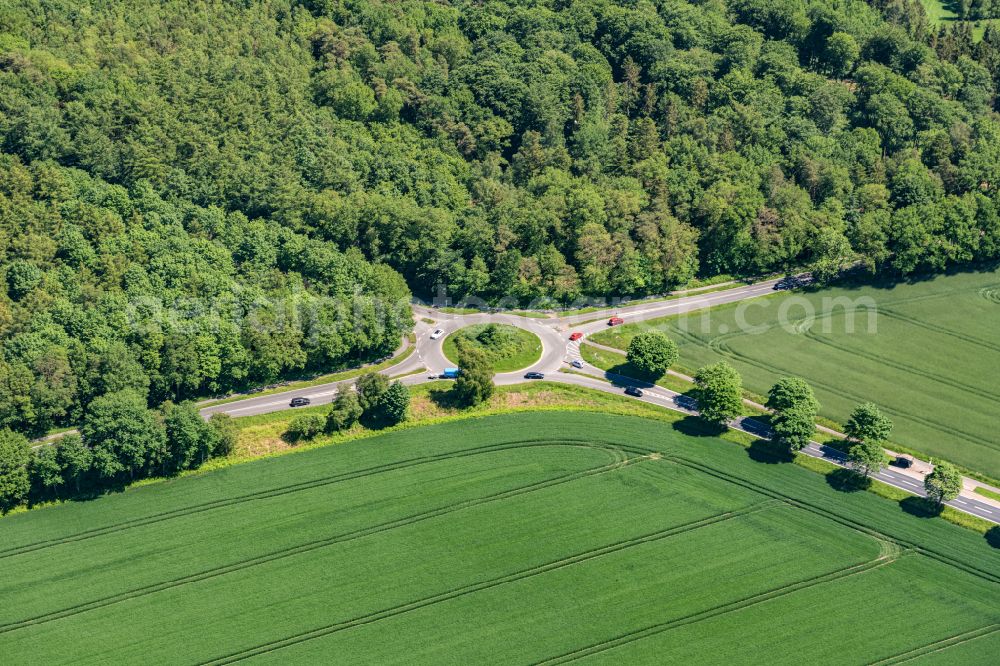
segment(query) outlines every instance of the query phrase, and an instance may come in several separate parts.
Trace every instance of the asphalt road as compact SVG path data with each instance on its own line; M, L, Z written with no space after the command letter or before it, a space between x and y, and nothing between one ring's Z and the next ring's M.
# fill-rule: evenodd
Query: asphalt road
M447 314L431 308L414 306L415 314L435 319L433 326L419 320L415 326L416 346L414 353L398 364L382 370L383 374L400 377L400 381L409 385L430 381L431 376L453 364L443 356L443 339L460 328L473 324L491 322L510 324L530 331L539 337L543 350L540 359L528 368L516 372L496 374L495 381L498 385L523 383L526 371L543 372L546 380L576 385L612 393L621 393L626 386L642 387L644 394L639 400L692 415L696 415L696 404L688 398L658 386L651 387L647 384L627 377L611 374L585 363L572 373L561 372L572 359L579 359L578 343L568 342L569 333L573 331L589 334L607 328L607 319L617 315L632 323L702 309L709 306L736 302L765 295L784 288L785 283L779 280L768 281L706 294L695 294L667 301L651 302L560 318L537 319L505 314L479 314L465 315ZM291 399L298 396L309 398L313 406L331 403L340 390L348 390L353 384L353 379L205 407L201 412L206 418L214 413L224 413L236 417L263 414L290 408ZM1000 524L1000 508L966 495L947 503L956 509ZM925 496L922 485L914 477L889 468L874 476L881 481L919 496ZM802 452L841 466L845 464L844 454L828 446L813 443ZM760 437L768 436L762 425L749 419L739 419L730 426ZM431 333L440 327L445 333L433 341Z
M786 279L772 279L744 286L703 294L696 294L671 300L646 303L620 308L611 308L586 314L560 318L560 322L569 325L578 325L574 330L582 330L588 332L595 332L606 327L606 320L612 316L619 316L630 322L640 321L704 309L705 307L741 301L783 290L781 285ZM808 278L802 278L804 284ZM602 321L592 321L598 318Z

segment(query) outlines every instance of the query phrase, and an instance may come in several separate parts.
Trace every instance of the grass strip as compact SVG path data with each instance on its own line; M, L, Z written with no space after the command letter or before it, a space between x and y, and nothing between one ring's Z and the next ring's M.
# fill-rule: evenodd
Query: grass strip
M988 498L996 501L1000 501L1000 493L996 492L980 486L977 486L974 490L974 492Z

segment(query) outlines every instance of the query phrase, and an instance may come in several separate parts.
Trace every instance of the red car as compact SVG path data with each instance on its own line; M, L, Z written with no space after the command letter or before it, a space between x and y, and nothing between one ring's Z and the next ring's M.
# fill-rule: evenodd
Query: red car
M624 323L623 319L619 317L613 317L608 320L608 326L613 326L620 325Z
M569 337L570 342L571 341L575 341L581 339L584 335L580 332L573 332Z

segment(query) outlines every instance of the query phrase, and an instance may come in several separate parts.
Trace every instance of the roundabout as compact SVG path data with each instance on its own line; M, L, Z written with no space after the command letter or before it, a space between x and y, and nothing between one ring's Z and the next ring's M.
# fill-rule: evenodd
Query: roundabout
M523 381L525 372L556 373L562 365L566 351L566 342L563 333L537 319L530 319L507 314L496 314L448 315L442 317L440 312L428 311L437 319L433 325L418 325L418 331L414 363L421 364L432 373L440 373L444 368L457 366L458 356L456 343L460 336L470 335L474 337L489 325L495 325L502 339L507 331L519 342L513 346L519 349L494 363L495 373L494 381L498 384L511 384ZM444 334L436 339L431 337L432 331L441 330Z
M535 365L541 357L543 349L542 343L538 336L526 329L508 324L486 323L467 326L459 329L447 336L443 341L442 352L446 359L454 365L458 365L462 347L467 346L482 351L491 362L494 372L512 372L524 369Z

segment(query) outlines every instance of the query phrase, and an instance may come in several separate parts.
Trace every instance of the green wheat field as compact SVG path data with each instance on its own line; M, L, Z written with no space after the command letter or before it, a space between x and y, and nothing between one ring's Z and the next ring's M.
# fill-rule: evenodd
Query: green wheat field
M815 474L795 465L762 464L738 444L703 435L686 419L675 424L607 414L548 412L480 418L407 430L129 490L123 494L8 517L0 522L0 653L5 663L366 663L433 664L512 663L736 663L753 654L757 663L893 663L917 657L927 663L988 664L1000 649L1000 554L979 534L936 520L917 518L873 494L837 492Z

